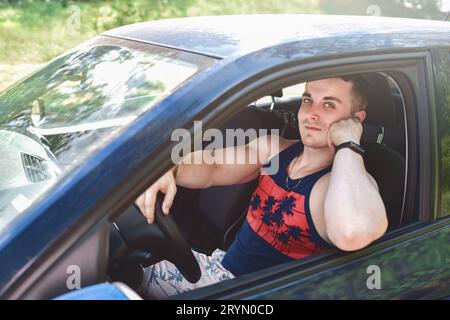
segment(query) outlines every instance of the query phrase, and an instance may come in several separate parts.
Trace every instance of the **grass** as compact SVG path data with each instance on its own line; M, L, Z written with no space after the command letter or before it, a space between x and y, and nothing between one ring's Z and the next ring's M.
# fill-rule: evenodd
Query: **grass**
M320 0L288 0L284 1L272 0L172 0L122 0L70 2L65 6L60 1L51 1L26 0L13 4L0 3L0 91L32 71L39 65L45 63L69 49L106 30L123 25L138 22L159 19L192 16L235 14L281 13L322 13L318 8Z
M35 1L9 5L0 2L0 63L9 64L19 64L26 63L33 64L46 62L65 51L101 32L121 25L150 20L176 17L210 15L272 13L322 13L318 8L318 0L289 0L285 1L271 0L156 0L119 1L106 1L76 2L76 4L65 7L59 2L54 1L46 2Z
M107 29L130 23L159 19L192 16L242 14L287 13L348 14L368 15L367 8L376 4L383 16L426 17L437 17L443 15L432 2L420 10L407 9L400 1L394 2L390 0L361 0L356 2L345 0L235 0L88 0L81 1L61 0L14 0L12 5L4 0L0 0L0 63L10 64L33 63L44 63L70 48Z
M351 3L347 0L236 0L86 0L82 1L66 0L14 0L12 5L6 1L0 0L0 64L11 65L11 70L0 70L0 90L22 76L22 72L16 73L16 69L25 70L17 65L30 66L30 70L34 69L34 65L45 63L63 52L108 29L127 24L150 20L192 16L240 14L288 13L345 14L366 15L368 6L375 4L379 5L384 16L406 16L423 15L424 12L407 10L400 2L394 2L390 0L362 0ZM432 7L430 12L435 11Z
M46 62L68 49L78 44L98 33L90 26L90 18L80 24L80 30L71 28L71 11L67 8L63 8L60 3L51 2L49 3L42 3L34 2L20 5L8 6L0 6L0 62L7 64L33 64ZM83 3L79 5L82 11L81 18L88 17L97 7L90 4Z

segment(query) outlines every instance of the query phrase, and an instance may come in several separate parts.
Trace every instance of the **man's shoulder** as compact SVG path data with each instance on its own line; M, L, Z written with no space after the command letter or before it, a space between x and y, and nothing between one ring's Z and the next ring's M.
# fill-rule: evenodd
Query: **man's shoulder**
M300 140L296 140L286 139L281 137L279 138L280 140L279 144L280 146L280 152L294 144L295 144L301 141Z

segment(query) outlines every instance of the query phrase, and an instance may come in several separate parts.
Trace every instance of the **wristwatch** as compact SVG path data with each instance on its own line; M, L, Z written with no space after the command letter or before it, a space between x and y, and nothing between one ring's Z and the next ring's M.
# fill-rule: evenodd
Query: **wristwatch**
M348 141L341 144L336 147L336 152L341 149L344 148L349 148L359 154L364 157L365 153L365 150L359 145L352 141Z

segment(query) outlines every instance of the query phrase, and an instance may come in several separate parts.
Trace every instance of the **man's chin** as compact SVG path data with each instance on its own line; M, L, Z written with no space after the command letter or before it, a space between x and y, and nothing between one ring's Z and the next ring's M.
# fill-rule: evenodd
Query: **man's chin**
M311 149L322 149L329 148L328 145L318 144L307 144L303 143L305 147L307 147Z
M318 141L314 139L310 139L309 137L304 137L306 138L301 138L301 140L304 146L311 148L318 149L324 148L328 148L328 144L321 141Z

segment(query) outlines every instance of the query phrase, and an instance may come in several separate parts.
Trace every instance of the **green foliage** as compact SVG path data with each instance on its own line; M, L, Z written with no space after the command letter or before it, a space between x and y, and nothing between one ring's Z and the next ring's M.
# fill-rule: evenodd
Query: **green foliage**
M442 195L442 202L443 212L450 213L450 136L447 136L442 139L442 145L441 143L442 151L442 186L443 190Z
M449 214L450 212L450 191L447 192L442 194L442 198L441 211L442 212L445 214Z
M336 0L332 1L322 0L320 4L323 10L328 13L341 14L373 15L376 11L375 6L379 9L379 15L387 17L393 17L414 18L439 20L444 17L444 13L440 10L441 4L439 0L362 0L358 1Z
M388 16L441 19L444 14L438 10L437 1L425 0L362 0L357 2L345 0L288 0L284 1L272 0L133 0L0 0L0 63L16 64L21 63L41 63L46 62L70 48L105 30L127 24L150 20L191 16L235 14L286 13L352 14L363 15L371 15L367 8L374 5L379 6L381 16Z
M101 32L116 27L129 24L150 20L188 16L186 9L187 10L193 2L192 0L182 1L169 1L165 0L143 1L119 0L112 0L109 5L100 7L98 11L98 17L93 26L96 31Z
M433 58L437 61L441 61L445 66L442 70L438 69L435 73L436 85L436 89L438 100L438 104L437 108L438 112L437 118L438 124L439 134L441 141L441 153L442 175L441 211L446 214L450 214L450 65L448 65L449 51L443 51L439 53L436 53Z
M96 33L88 24L91 17L88 12L94 9L94 4L80 4L81 16L81 23L79 23L79 28L71 28L71 23L74 14L70 7L65 9L60 2L53 1L47 2L35 1L31 2L22 2L15 5L0 6L0 61L3 63L13 64L26 63L41 63L46 62L72 47L82 42L95 35Z

